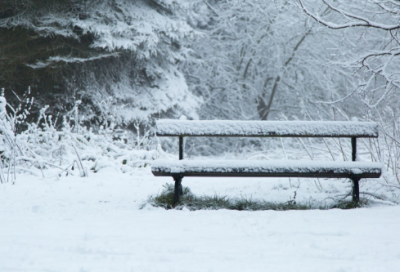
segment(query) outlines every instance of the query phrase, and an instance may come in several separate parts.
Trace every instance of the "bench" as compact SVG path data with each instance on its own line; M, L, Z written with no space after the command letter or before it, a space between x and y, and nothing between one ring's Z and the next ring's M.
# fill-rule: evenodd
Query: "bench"
M174 161L158 160L153 163L151 169L154 176L170 176L175 180L174 200L175 204L179 202L179 197L182 193L182 177L288 177L311 178L349 178L353 181L352 200L358 204L359 198L359 182L361 178L380 178L382 171L382 164L377 162L363 162L357 161L357 138L378 138L378 123L370 122L336 121L267 121L189 120L158 120L156 126L156 136L161 137L179 137L179 160ZM184 160L184 137L310 137L330 137L351 138L352 154L352 161L304 161L284 160L280 161L252 160Z

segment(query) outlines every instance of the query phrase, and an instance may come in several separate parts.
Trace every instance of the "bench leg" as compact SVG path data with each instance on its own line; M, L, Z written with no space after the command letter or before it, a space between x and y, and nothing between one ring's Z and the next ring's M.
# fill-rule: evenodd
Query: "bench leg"
M353 183L352 198L352 199L354 203L358 203L359 201L359 182L360 178L353 177L355 178L352 178Z
M180 194L181 195L183 195L182 185L182 181L183 177L181 174L176 174L178 175L172 175L173 178L175 182L174 195L174 205L176 205L179 201Z

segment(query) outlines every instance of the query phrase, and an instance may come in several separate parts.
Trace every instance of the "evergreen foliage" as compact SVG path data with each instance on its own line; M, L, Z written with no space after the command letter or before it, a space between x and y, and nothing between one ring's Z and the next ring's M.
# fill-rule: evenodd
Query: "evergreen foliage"
M77 100L82 100L81 110L86 116L87 120L97 125L111 115L118 124L128 125L135 121L146 121L148 117L175 109L190 111L197 106L198 99L189 93L184 77L178 68L178 64L185 61L190 53L186 43L196 34L184 20L184 5L179 1L153 0L121 1L123 0L105 1L84 0L40 1L7 0L2 2L0 10L0 85L20 96L31 85L32 95L37 98L36 110L45 105L50 105L49 113L65 112L71 109Z

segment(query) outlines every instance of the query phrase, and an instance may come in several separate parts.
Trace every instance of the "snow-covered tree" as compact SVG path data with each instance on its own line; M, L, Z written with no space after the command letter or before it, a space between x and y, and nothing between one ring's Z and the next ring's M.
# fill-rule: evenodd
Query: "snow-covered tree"
M400 135L399 131L400 115L400 75L399 71L400 65L400 2L391 0L369 0L365 1L347 0L324 0L320 1L298 0L299 7L313 20L319 24L321 28L328 30L332 33L339 33L341 38L332 49L334 65L339 65L345 68L344 72L353 77L353 86L346 95L329 101L324 101L325 105L337 105L351 99L356 102L349 107L344 109L346 111L350 108L356 109L364 119L371 119L380 123L380 137L377 142L370 141L368 147L374 160L384 162L387 170L383 176L386 182L390 184L394 181L400 182L399 170L400 166L399 154L400 146ZM324 9L328 12L320 12Z
M128 124L136 120L145 120L151 115L165 113L174 109L189 113L193 112L199 100L189 92L184 76L178 68L178 64L185 61L190 52L187 45L196 33L186 22L184 0L137 0L133 1L113 0L100 1L88 0L36 1L6 0L1 3L0 23L1 39L0 52L4 60L1 67L0 84L7 88L20 87L16 93L20 93L28 87L13 83L21 71L28 75L23 81L23 85L31 85L37 99L42 105L50 104L54 110L65 111L73 106L78 99L82 101L82 108L91 120L114 117L112 121Z
M300 11L292 1L255 1L231 0L227 1L204 2L206 5L198 3L189 21L205 33L204 37L199 37L194 44L194 48L198 55L198 61L191 62L187 69L187 78L194 91L202 95L205 101L201 112L202 116L232 119L274 119L281 113L300 116L310 103L327 100L333 97L340 97L348 88L350 78L341 74L342 68L328 65L326 60L330 58L330 49L341 36L315 28L317 24ZM313 110L314 118L318 114L318 110Z

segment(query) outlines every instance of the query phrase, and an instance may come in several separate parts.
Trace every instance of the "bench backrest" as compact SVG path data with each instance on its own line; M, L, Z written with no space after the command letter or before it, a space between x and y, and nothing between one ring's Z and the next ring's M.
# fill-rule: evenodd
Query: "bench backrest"
M204 136L211 137L221 137L225 136L232 137L327 137L374 138L378 138L378 124L374 122L331 121L243 121L221 120L157 120L156 136L178 136L183 137L187 136L196 137L200 137Z
M156 136L179 136L179 158L181 161L184 157L184 142L183 138L186 136L197 137L258 137L346 137L351 138L352 154L352 161L356 161L357 145L356 138L378 138L378 124L374 122L329 121L247 121L225 120L158 120Z

